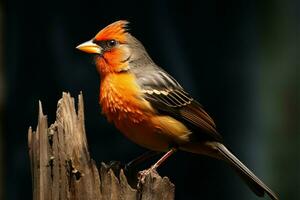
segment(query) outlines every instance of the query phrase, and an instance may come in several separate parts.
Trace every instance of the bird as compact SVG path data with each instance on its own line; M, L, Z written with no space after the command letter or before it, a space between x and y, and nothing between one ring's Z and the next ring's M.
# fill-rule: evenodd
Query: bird
M110 24L98 32L92 39L77 46L76 48L86 53L93 54L96 68L100 76L100 89L99 102L102 112L111 123L131 141L149 150L166 153L150 168L155 169L177 150L203 155L222 160L229 164L245 182L249 187L257 196L262 197L266 194L273 200L279 200L278 196L252 172L232 153L228 149L224 144L223 139L216 127L214 121L204 109L202 105L197 101L169 74L155 63L149 55L141 42L129 32L129 22L126 20L120 20Z

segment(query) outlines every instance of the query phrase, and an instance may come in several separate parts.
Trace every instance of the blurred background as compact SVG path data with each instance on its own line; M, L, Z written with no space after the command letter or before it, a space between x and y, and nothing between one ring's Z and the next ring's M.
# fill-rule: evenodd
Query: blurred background
M218 129L224 137L225 144L259 177L283 199L292 200L300 199L300 149L300 48L300 1L286 0L248 1L244 0L180 1L176 0L128 1L117 0L111 1L94 0L88 1L35 0L29 1L5 0L0 3L0 199L32 199L30 167L27 145L27 131L29 126L37 127L38 100L41 100L50 125L55 119L56 104L63 91L69 91L75 97L82 91L84 95L87 136L92 157L99 165L101 161L119 160L125 163L146 151L124 138L101 114L98 103L99 87L99 78L91 56L78 51L75 46L93 37L99 30L112 22L121 19L129 19L132 34L142 41L154 61L177 79L192 96L202 103L216 122ZM258 199L225 163L202 156L179 152L169 159L159 170L160 175L168 176L176 186L176 199L208 199L253 200ZM149 167L151 163L142 167Z

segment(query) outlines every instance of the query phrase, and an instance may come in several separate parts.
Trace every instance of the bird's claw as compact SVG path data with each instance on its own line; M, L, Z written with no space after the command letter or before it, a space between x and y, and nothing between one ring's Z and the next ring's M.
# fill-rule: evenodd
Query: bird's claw
M139 172L138 175L138 188L141 184L142 186L145 182L145 180L146 176L147 176L152 173L152 172L157 173L155 168L151 167L150 168Z

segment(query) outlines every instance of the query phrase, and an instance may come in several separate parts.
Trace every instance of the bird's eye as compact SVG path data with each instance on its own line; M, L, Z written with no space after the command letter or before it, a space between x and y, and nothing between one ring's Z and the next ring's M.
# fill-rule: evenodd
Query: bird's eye
M117 44L116 40L108 40L107 43L108 47L113 47Z

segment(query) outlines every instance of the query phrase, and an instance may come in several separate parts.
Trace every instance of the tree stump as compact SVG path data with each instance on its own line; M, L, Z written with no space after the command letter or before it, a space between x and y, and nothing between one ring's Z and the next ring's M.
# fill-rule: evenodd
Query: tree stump
M56 121L48 128L47 117L43 114L41 101L39 104L39 109L38 124L35 132L30 126L28 133L29 156L30 154L33 191L33 199L36 200L82 200L93 200L97 199L102 200L143 200L162 199L169 200L174 199L174 194L175 186L171 183L167 177L162 178L154 171L147 175L143 183L138 183L139 187L131 187L128 183L127 177L125 175L123 169L113 166L102 163L99 169L96 166L95 162L90 158L84 124L84 106L82 93L78 98L78 111L76 112L74 100L68 93L63 93L62 99L59 99L56 114Z

